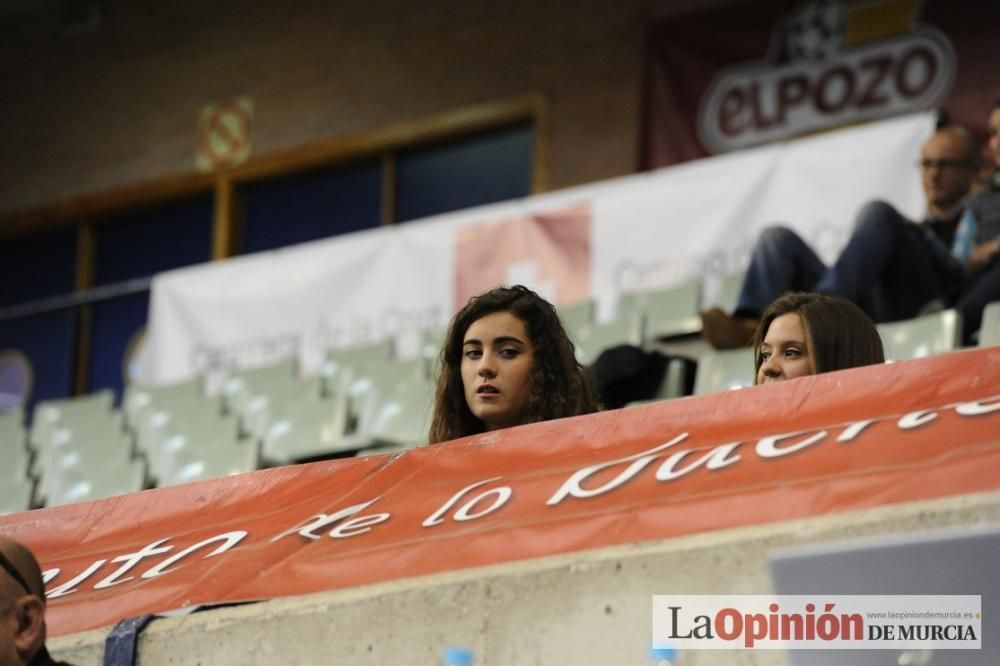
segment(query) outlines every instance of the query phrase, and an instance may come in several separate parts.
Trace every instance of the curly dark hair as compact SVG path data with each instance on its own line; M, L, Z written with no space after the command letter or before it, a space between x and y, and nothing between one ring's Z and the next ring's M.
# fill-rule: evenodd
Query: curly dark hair
M847 299L830 293L815 293L793 292L776 299L764 311L753 337L752 344L754 358L755 380L762 364L761 347L771 323L777 318L786 314L798 314L803 323L817 374L867 365L883 363L885 359L882 340L874 323L862 309Z
M573 345L552 305L533 291L521 285L493 289L471 299L452 319L440 357L434 412L429 433L429 443L436 443L484 432L485 424L472 414L466 401L461 373L462 351L464 337L469 327L484 316L499 312L509 312L523 322L534 349L534 362L531 372L532 393L528 401L521 423L529 423L590 413L597 411L597 394L588 371L576 361Z

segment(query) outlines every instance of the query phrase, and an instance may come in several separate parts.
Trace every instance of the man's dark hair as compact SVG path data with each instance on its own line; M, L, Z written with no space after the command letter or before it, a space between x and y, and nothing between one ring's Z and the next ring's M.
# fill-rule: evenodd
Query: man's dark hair
M966 143L966 152L965 161L972 167L978 167L982 158L982 149L980 141L965 126L957 124L949 124L937 129L937 132L950 132L962 137Z

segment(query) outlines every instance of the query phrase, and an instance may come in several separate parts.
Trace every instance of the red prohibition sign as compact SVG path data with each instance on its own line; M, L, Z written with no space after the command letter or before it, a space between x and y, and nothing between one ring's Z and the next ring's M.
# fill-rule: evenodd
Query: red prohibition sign
M217 168L229 165L238 160L248 144L252 119L247 109L238 102L230 102L219 105L203 120L199 134L199 149L202 155Z

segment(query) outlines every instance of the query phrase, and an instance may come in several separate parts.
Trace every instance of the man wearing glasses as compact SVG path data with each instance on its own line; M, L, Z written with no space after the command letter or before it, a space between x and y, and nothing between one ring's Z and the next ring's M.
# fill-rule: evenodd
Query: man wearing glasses
M12 539L0 535L0 618L0 666L59 666L59 662L54 662L45 648L45 595L40 568L33 554L22 544Z
M959 299L967 285L967 274L961 249L976 241L957 234L965 210L963 203L973 183L980 160L980 147L972 135L962 126L950 125L939 128L924 145L917 163L927 203L927 215L920 223L907 220L894 208L881 200L867 204L860 210L853 233L834 265L828 268L797 234L784 226L765 229L757 240L733 317L716 308L702 313L703 335L716 349L747 346L760 313L776 298L789 291L830 291L846 297L861 307L877 322L912 318L933 302L963 308Z
M964 261L969 273L967 287L955 307L962 313L964 331L966 339L980 326L983 308L990 302L1000 300L1000 99L994 104L988 119L988 153L992 159L992 172L984 184L983 192L968 200L957 233L961 243L956 243L957 255Z

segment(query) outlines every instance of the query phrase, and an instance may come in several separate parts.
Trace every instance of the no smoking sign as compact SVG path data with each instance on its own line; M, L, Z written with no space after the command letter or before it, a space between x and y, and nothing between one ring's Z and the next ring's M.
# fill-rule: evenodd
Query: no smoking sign
M199 171L208 172L233 167L246 161L251 153L251 133L253 117L253 100L248 97L241 97L205 106L201 111L197 131L196 164Z

